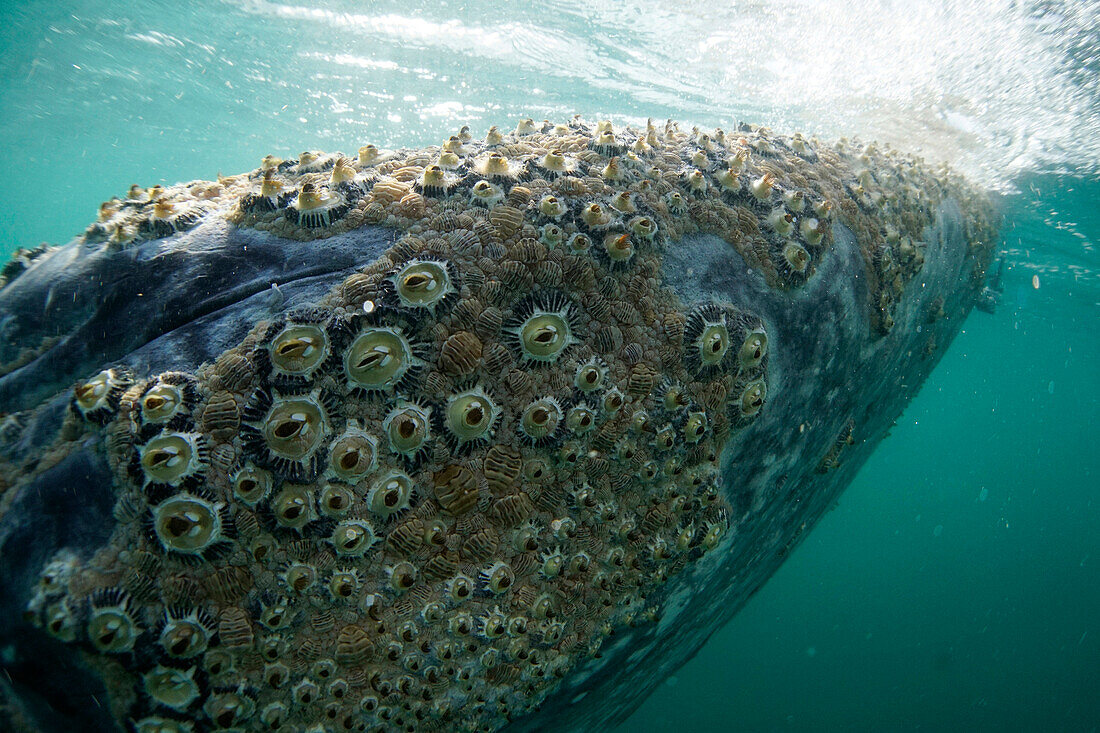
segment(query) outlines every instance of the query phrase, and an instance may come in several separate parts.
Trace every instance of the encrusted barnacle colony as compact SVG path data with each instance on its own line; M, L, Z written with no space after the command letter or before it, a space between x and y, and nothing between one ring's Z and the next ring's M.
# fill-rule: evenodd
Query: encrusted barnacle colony
M662 257L684 235L702 231L721 237L775 289L806 287L831 248L834 218L854 232L867 264L868 308L876 334L888 332L899 295L923 263L922 231L947 185L914 163L870 148L849 152L744 126L734 134L652 125L638 131L576 120L556 127L524 120L512 135L493 129L480 141L466 129L434 149L388 151L364 144L355 160L313 152L286 161L269 155L253 173L205 185L142 190L105 204L86 238L119 248L217 216L288 239L322 240L368 224L395 228L394 245L317 302L254 326L241 344L192 374L131 375L122 368L105 369L72 389L73 433L104 431L119 497L111 546L89 563L66 555L49 564L27 613L56 638L83 647L103 669L113 714L136 730L493 730L539 705L573 667L619 626L659 616L662 583L726 541L737 516L719 487L722 449L769 408L769 358L779 342L758 315L724 302L685 302L662 282ZM830 469L853 434L847 427L821 465ZM914 178L914 186L895 186L884 196L887 176Z

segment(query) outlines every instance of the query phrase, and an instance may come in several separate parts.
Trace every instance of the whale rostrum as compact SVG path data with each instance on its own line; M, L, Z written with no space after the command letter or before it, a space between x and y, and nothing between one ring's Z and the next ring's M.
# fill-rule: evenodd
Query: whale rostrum
M96 222L67 246L22 250L0 273L0 634L5 723L13 730L252 731L396 731L595 730L621 718L743 605L837 498L941 356L983 289L997 232L987 197L948 169L874 144L788 136L742 123L730 132L649 123L643 130L573 119L562 125L522 120L515 131L474 138L466 128L437 147L268 158L246 175L131 191L102 205Z

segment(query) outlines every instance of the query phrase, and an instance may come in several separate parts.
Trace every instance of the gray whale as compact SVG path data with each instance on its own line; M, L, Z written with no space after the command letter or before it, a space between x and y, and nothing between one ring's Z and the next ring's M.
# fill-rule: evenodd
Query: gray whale
M310 152L232 178L149 189L104 204L98 221L71 244L20 253L5 269L0 294L0 533L2 714L12 730L596 730L622 718L740 608L830 507L935 365L982 291L996 230L988 201L953 173L876 146L781 136L745 124L731 131L527 122L476 141L465 130L438 147L388 152L365 145L356 159Z

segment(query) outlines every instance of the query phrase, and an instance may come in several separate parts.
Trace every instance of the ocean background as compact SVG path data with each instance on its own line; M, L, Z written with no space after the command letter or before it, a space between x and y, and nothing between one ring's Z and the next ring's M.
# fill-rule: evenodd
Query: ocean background
M640 126L649 117L730 129L740 120L829 139L857 136L949 162L996 193L1005 216L1001 245L1006 257L1003 304L994 315L975 312L914 401L841 499L744 610L647 701L619 731L1096 730L1100 724L1100 445L1100 3L1049 0L969 2L658 2L654 1L398 2L211 0L200 2L6 2L0 8L0 256L44 242L65 243L94 219L99 203L128 189L253 170L266 153L289 156L306 149L355 151L367 141L385 147L438 144L466 123L479 136L492 124L510 130L522 116L562 121L574 114Z

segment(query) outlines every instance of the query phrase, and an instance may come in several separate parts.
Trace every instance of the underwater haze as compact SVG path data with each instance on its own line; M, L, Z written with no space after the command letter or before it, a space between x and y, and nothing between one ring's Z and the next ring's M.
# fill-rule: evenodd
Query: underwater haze
M952 165L999 195L1005 264L1003 303L993 315L975 311L928 381L841 499L737 617L648 699L620 731L743 730L1096 730L1100 723L1100 453L1096 446L1100 358L1100 3L1043 1L935 2L550 2L267 2L260 0L118 3L75 1L60 3L8 1L0 5L0 185L0 256L44 242L65 243L95 219L98 204L129 189L253 170L267 153L287 157L307 149L355 151L367 142L390 148L439 144L465 123L479 136L491 125L510 130L521 116L563 121L574 114L643 127L647 117L731 129L739 120L818 137L872 139Z

